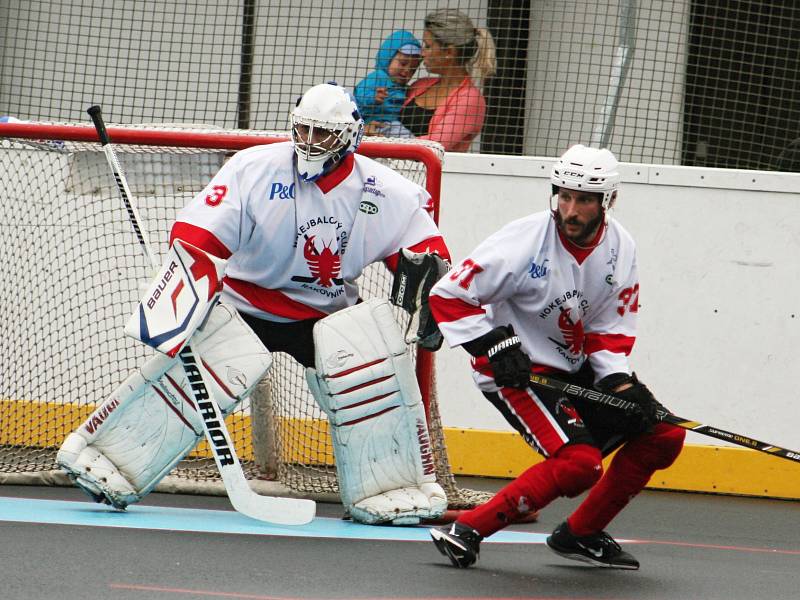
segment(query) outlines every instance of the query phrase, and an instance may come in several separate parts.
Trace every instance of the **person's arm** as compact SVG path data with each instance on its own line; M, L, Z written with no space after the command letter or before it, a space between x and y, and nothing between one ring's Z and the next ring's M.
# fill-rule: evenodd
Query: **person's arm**
M612 282L605 300L592 311L592 317L584 323L585 329L584 349L598 382L613 374L631 374L628 358L635 343L638 312L639 288L638 273L633 242L629 240L621 245Z
M170 233L170 245L177 238L221 258L227 259L238 249L240 238L242 203L242 192L240 184L240 155L236 155L227 161L202 191L195 196L178 214Z
M508 243L514 236L504 236L502 231L488 239L434 286L429 299L431 311L444 337L451 346L460 345L473 357L473 365L482 371L487 367L498 387L524 388L528 385L532 361L522 348L522 343L511 324L493 327L486 317L486 305L502 301L511 297L516 293L516 282L511 274L517 272Z
M380 112L380 107L386 96L386 77L379 71L373 71L357 84L354 90L354 95L355 99L363 118L368 121L376 117Z
M449 95L438 108L431 119L427 134L417 138L431 140L442 144L446 151L464 151L468 149L469 144L481 131L485 116L485 102L481 93L476 87L470 84L463 86Z
M370 74L359 82L354 89L354 96L360 111L363 113L373 104L374 100L375 89L374 85L370 85L371 74Z
M392 303L405 309L412 317L417 316L418 325L415 338L421 347L431 351L439 350L443 338L430 312L428 301L429 292L434 283L448 271L450 260L450 253L431 215L431 197L424 189L415 184L408 183L408 191L413 190L410 210L406 218L394 223L405 221L405 225L400 227L399 236L387 249L396 250L384 258L384 263L393 274L393 284L390 296Z
M494 328L486 314L486 306L508 299L516 293L517 283L513 275L520 271L512 263L514 259L513 243L518 241L504 229L488 238L460 262L455 264L449 273L438 282L431 291L430 302L433 315L439 324L446 340L451 347L467 344L489 333Z
M605 393L613 394L638 405L642 411L629 414L619 424L632 433L643 431L657 422L657 411L663 408L650 391L631 370L628 359L636 338L636 328L639 304L639 283L634 246L632 240L623 238L617 259L615 279L604 302L598 306L593 317L586 325L585 351L595 374L595 387Z
M414 184L416 191L416 202L417 206L409 215L403 230L399 234L395 245L396 250L387 256L383 260L388 269L394 273L398 262L400 249L404 248L413 252L422 253L436 253L445 260L450 261L450 253L438 228L431 215L432 206L430 195L422 188Z

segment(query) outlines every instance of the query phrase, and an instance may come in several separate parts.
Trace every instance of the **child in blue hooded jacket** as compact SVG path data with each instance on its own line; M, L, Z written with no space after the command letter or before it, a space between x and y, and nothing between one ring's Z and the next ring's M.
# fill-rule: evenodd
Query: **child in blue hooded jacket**
M398 30L390 34L383 42L377 53L375 63L376 68L357 84L354 94L365 124L376 121L387 125L377 130L383 135L414 137L400 124L399 114L406 97L408 83L415 73L421 63L421 44L410 31Z

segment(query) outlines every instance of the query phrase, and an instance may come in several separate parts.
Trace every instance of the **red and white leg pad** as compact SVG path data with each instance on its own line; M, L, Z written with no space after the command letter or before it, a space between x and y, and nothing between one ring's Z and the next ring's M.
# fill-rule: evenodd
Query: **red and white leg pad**
M180 359L158 354L133 373L97 408L77 430L67 436L57 454L57 463L76 484L96 500L121 509L140 500L204 437L201 417L196 410ZM228 415L249 393L271 366L271 355L234 308L219 303L211 311L205 323L193 334L192 341L213 377L206 382L223 412Z
M436 480L433 456L424 409L410 356L387 300L370 300L326 317L315 325L314 336L316 354L315 369L307 369L307 379L313 395L329 419L342 501L354 520L370 524L389 522L396 524L416 524L423 518L438 518L447 509L447 497Z

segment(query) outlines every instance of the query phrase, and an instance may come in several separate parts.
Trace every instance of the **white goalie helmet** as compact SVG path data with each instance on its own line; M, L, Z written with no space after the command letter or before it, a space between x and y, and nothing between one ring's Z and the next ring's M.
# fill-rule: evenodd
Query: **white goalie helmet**
M351 94L333 81L311 87L298 101L291 114L292 138L297 159L297 170L301 179L312 181L331 170L337 162L348 154L355 152L361 140L364 129L364 123L357 105Z
M554 165L551 171L552 194L557 194L560 188L598 193L602 194L602 209L607 210L612 207L616 198L616 194L621 178L618 168L619 163L613 153L606 149L599 149L578 144L569 148Z

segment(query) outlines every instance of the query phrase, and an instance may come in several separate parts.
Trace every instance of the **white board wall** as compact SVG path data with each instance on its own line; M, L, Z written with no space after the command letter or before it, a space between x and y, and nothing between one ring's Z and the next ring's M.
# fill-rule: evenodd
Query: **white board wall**
M641 284L639 335L631 359L634 369L666 406L679 415L790 448L800 447L800 404L795 353L800 343L800 193L800 175L652 165L625 164L619 202L614 214L636 238ZM449 154L445 159L440 224L455 260L465 257L477 243L510 220L548 207L550 159ZM472 384L466 353L460 349L440 351L437 357L438 398L445 426L512 431ZM723 443L692 434L689 443Z

